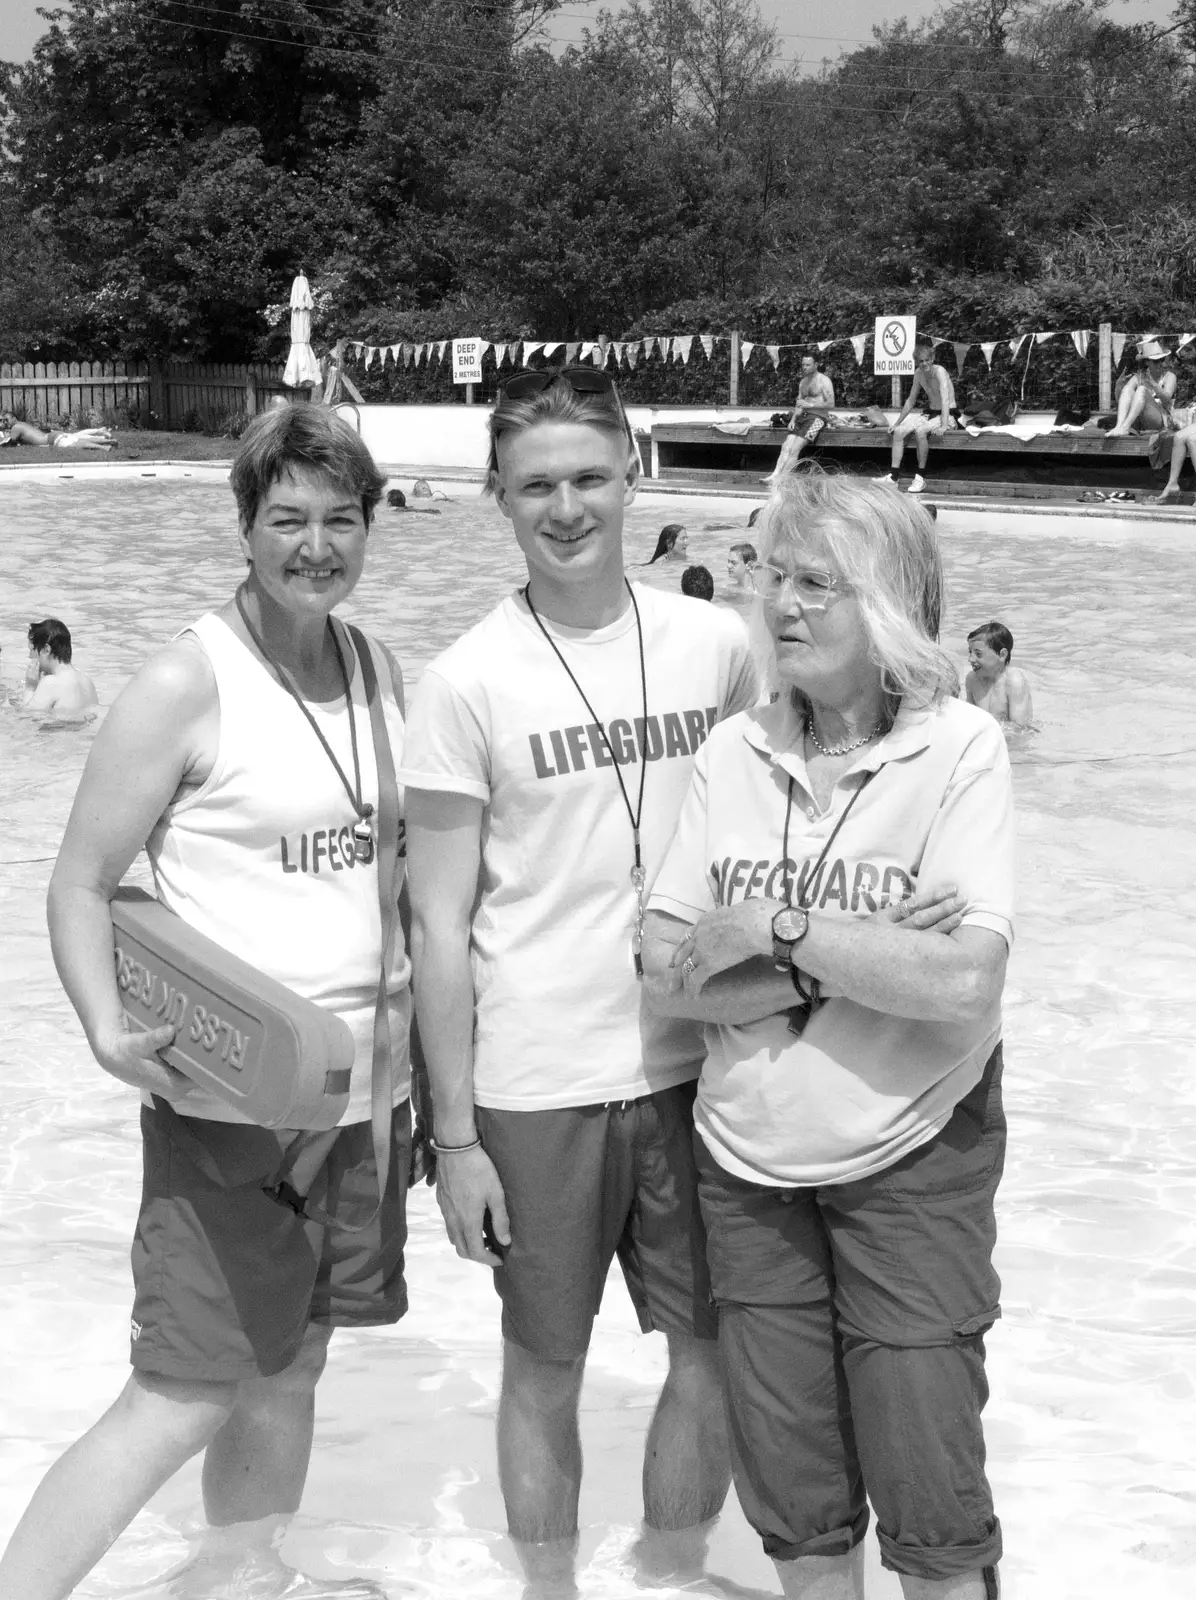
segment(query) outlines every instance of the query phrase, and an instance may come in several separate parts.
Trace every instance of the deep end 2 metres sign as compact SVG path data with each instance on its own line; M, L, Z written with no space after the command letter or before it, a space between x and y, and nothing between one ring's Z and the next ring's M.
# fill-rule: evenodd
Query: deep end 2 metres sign
M874 352L874 376L891 376L912 375L915 370L914 350L916 331L916 318L911 316L880 316L875 319Z

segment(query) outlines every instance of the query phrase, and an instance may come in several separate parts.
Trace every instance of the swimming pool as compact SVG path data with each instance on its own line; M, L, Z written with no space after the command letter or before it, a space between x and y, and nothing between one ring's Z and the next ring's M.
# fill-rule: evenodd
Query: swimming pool
M1191 617L1196 555L1182 531L1059 516L1005 529L997 517L941 514L950 588L946 642L962 662L967 629L994 616L1008 622L1033 685L1039 733L1014 737L1022 909L1006 999L1010 1161L1000 1203L1004 1319L990 1338L989 1462L1006 1536L1006 1600L1091 1600L1137 1590L1156 1600L1187 1600L1196 1568L1196 1015L1196 824L1196 636ZM46 879L91 733L43 726L0 710L0 1070L3 1074L0 1267L7 1290L0 1368L17 1376L0 1390L0 1541L6 1538L40 1473L116 1394L127 1373L128 1242L139 1182L134 1095L95 1069L51 966L42 910ZM413 1312L398 1328L338 1335L320 1393L316 1448L304 1508L284 1546L289 1561L318 1576L370 1575L396 1595L514 1598L521 1587L506 1543L492 1450L498 1371L498 1306L484 1272L459 1261L445 1242L431 1193L415 1193L409 1271ZM150 649L231 591L240 569L228 489L220 484L4 484L0 496L7 579L0 601L1 674L10 687L24 672L26 623L48 613L64 617L105 704ZM410 677L522 575L509 526L490 503L470 499L430 517L381 512L351 614L392 644ZM621 1286L612 1286L594 1341L583 1404L582 1594L605 1600L634 1592L626 1557L637 1526L640 1444L664 1365L658 1340L640 1338ZM164 1488L79 1593L151 1593L200 1521L197 1462ZM690 561L704 561L721 581L727 542L742 535L747 503L670 497L640 502L629 515L630 559L645 559L663 522L686 522ZM712 1540L710 1570L753 1592L776 1593L775 1574L732 1505ZM870 1546L872 1595L896 1594ZM672 586L682 566L659 564L649 579Z

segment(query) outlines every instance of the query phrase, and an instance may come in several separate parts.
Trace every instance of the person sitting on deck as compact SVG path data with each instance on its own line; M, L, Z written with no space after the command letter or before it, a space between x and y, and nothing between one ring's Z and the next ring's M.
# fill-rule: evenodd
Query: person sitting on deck
M1176 501L1180 495L1179 482L1185 457L1189 455L1196 471L1196 405L1184 408L1173 407L1170 414L1170 420L1176 430L1171 436L1171 458L1168 482L1157 495L1146 497L1149 503L1164 504Z
M10 412L0 412L0 447L24 445L105 450L115 448L117 442L109 429L104 427L88 428L71 432L44 430L31 423L19 420Z
M923 474L928 461L929 441L932 434L948 431L954 424L955 397L953 383L945 368L934 361L934 348L930 340L915 341L915 371L910 392L898 416L889 429L892 436L891 470L887 480L895 485L909 434L915 435L918 470L908 491L915 494L923 492L925 485Z
M791 434L784 442L774 472L761 480L766 483L775 482L796 465L802 449L816 438L825 426L835 402L833 383L827 374L820 371L815 357L807 355L802 358L798 392L788 426Z
M1158 432L1169 424L1176 388L1176 374L1167 367L1171 354L1155 339L1146 339L1140 344L1136 369L1121 380L1118 386L1118 412L1115 424L1108 432L1108 437L1125 437L1134 432Z

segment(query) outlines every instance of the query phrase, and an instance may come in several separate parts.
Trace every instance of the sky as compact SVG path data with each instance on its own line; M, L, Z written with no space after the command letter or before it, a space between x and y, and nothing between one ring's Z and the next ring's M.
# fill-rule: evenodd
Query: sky
M837 0L833 8L815 0L757 0L762 15L779 29L782 59L815 71L822 61L870 41L872 26L904 15L914 22L937 9L937 0ZM56 0L0 0L0 59L25 60L46 23L37 15L38 4L52 7ZM549 32L558 44L578 39L604 2L616 10L618 0L570 0L553 21ZM1139 21L1166 22L1174 8L1174 0L1110 0L1109 19L1122 24Z

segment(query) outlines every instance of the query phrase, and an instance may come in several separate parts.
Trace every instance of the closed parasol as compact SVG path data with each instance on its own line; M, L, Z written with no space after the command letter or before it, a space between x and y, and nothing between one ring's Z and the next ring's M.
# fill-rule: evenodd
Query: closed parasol
M293 282L290 299L291 313L291 345L282 381L285 386L292 388L310 387L322 381L321 369L310 346L312 298L307 278L301 273Z

